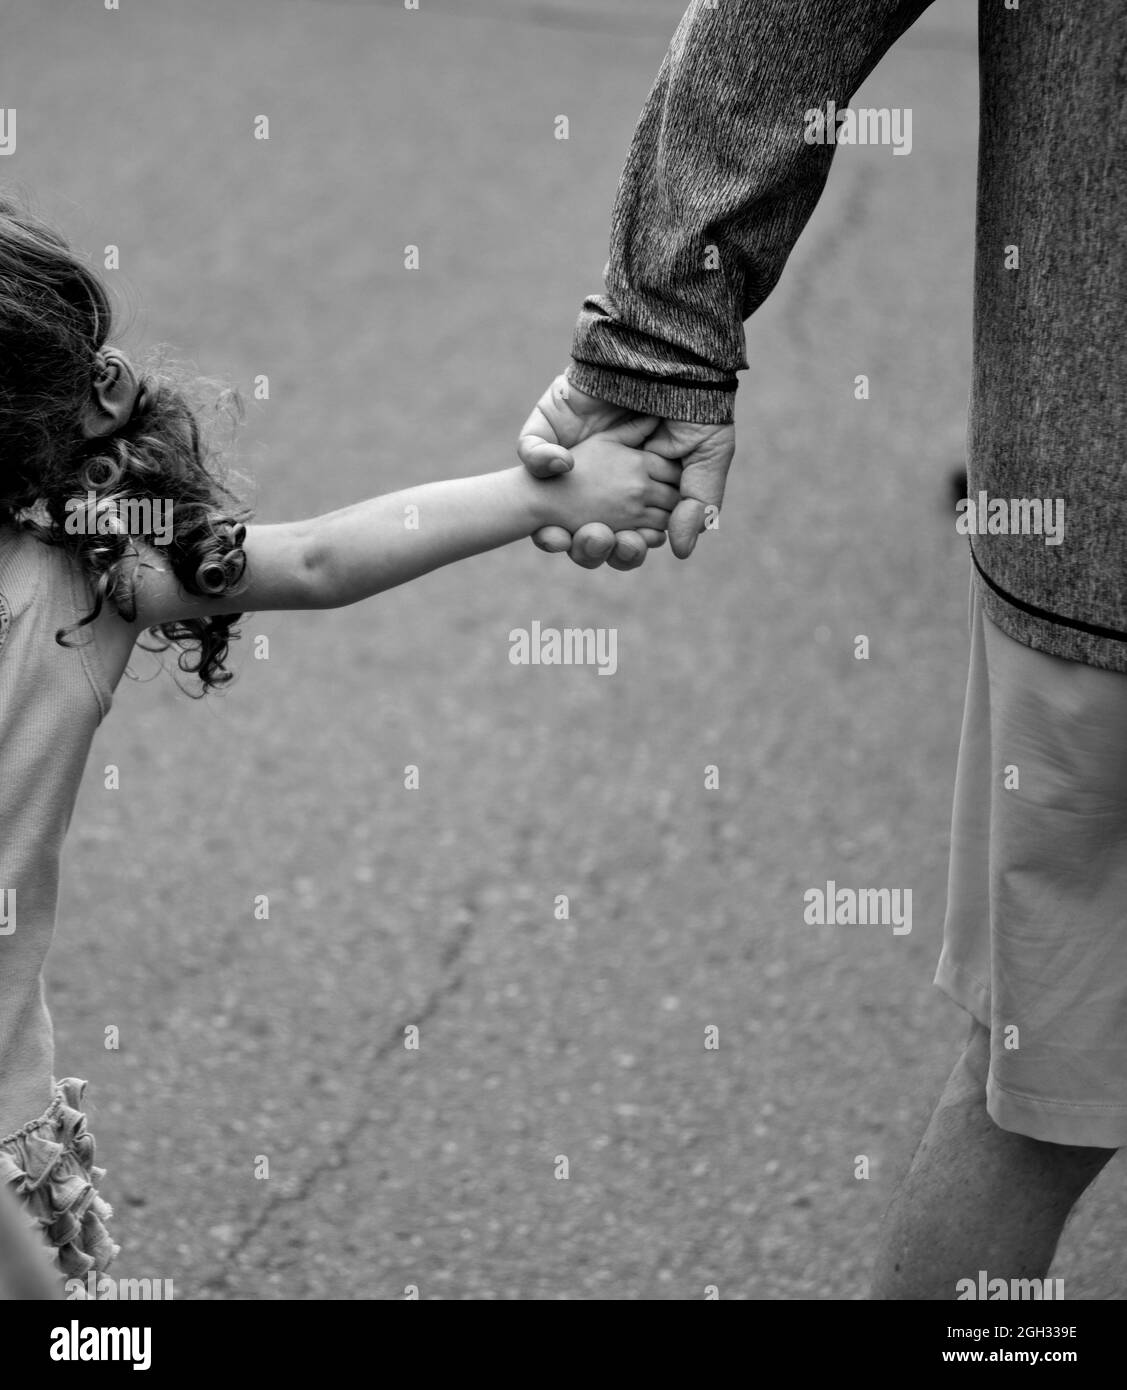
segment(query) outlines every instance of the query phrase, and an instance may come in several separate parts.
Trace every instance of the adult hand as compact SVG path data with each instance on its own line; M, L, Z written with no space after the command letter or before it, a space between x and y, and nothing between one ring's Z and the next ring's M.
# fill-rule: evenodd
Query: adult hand
M630 410L596 398L575 388L562 373L552 381L521 430L517 448L518 456L529 471L538 478L548 478L570 470L574 465L569 449L586 438L634 418L645 418ZM542 527L531 537L536 545L547 552L567 551L574 562L585 568L596 568L606 561L619 570L630 570L642 564L649 548L663 545L666 533L652 530L615 532L602 523L589 523L573 535L561 526Z
M723 500L727 477L735 452L735 428L733 424L705 424L666 420L646 442L646 450L682 464L680 487L681 500L671 514L668 529L671 547L677 558L685 559L691 554L709 519L709 509L713 508L718 512Z
M690 555L707 519L706 507L720 506L735 447L735 433L733 425L664 421L645 444L646 448L683 465L680 490L682 499L671 515L669 533L674 553L681 559ZM544 479L574 466L568 449L579 441L631 418L643 418L631 410L583 393L562 375L552 382L523 426L518 443L518 456L533 475ZM605 561L618 570L634 569L643 563L649 548L662 545L665 533L645 530L615 533L605 525L593 523L583 527L572 536L561 527L544 527L532 537L539 548L552 552L567 550L573 560L585 568L596 568Z

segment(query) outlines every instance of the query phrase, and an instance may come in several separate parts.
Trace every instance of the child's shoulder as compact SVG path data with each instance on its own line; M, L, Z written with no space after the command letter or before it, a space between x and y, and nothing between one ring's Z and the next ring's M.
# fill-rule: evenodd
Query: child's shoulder
M60 591L65 591L73 573L73 559L62 546L44 544L30 529L0 524L0 598L9 618L15 617L37 599L41 601Z
M132 629L118 619L112 605L104 604L98 617L90 621L96 604L95 591L79 559L65 545L43 542L31 529L0 525L0 647L10 656L13 635L22 625L24 636L17 649L27 655L54 649L48 639L57 641L60 630L74 634L79 627L86 629L81 639L63 644L81 649L81 663L93 685L103 714L108 710L113 689L124 670L133 641ZM24 615L24 624L16 623Z
M0 595L12 615L26 607L40 583L39 564L35 539L27 531L8 525L0 526Z

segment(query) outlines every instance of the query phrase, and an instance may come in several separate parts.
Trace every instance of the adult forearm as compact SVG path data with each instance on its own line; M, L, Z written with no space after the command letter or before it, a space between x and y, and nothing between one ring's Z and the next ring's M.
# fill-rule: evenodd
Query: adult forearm
M895 39L928 7L932 0L716 0L695 0L681 22L638 123L615 201L605 293L587 298L578 321L568 375L583 391L619 405L671 419L720 423L732 420L737 372L746 368L743 322L767 298L825 185L834 146L806 142L806 110L845 104Z

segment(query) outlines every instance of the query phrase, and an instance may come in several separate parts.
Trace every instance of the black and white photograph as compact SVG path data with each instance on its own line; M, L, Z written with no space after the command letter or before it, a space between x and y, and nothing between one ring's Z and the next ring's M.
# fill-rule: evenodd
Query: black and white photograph
M305 1336L329 1372L359 1365L357 1302L769 1302L753 1326L756 1355L797 1367L1093 1364L1110 1349L1101 1309L1127 1291L1127 620L1127 4L1107 0L0 0L0 1300L46 1304L9 1321L23 1371L283 1374Z

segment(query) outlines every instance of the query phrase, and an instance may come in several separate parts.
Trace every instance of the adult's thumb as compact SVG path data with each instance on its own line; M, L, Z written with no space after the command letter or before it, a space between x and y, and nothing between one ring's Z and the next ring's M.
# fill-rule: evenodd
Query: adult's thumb
M541 479L552 477L571 470L575 464L570 452L561 445L553 443L533 434L527 434L520 437L517 447L518 458L533 476Z

